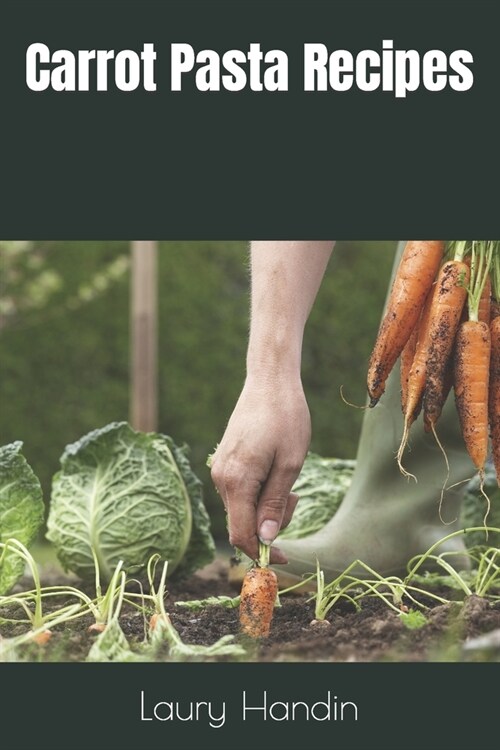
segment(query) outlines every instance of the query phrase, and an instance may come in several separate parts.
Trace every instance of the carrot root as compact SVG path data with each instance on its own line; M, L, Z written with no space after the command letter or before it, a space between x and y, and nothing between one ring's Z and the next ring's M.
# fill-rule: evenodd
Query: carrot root
M408 442L409 432L410 423L408 419L405 419L404 429L401 441L396 457L399 469L403 476L408 480L413 479L417 482L416 476L406 470L402 464L402 458Z
M278 583L276 573L269 568L257 566L249 570L245 575L241 591L239 618L241 632L255 639L268 637L270 630L274 607L278 590Z
M47 629L33 636L33 641L40 646L45 646L52 637L52 631Z
M353 408L360 410L365 410L370 407L365 404L366 405L361 405L355 404L347 400L344 395L343 390L343 385L341 385L340 388L340 395L343 402L347 405Z
M441 490L439 505L439 517L441 522L445 525L450 525L456 522L457 518L456 518L451 521L446 522L443 517L442 512L442 508L444 500L444 494L447 488L447 484L450 476L450 467L448 458L445 450L437 434L434 423L430 421L430 428L433 434L435 440L444 457L447 472L446 477Z
M99 623L95 622L88 627L87 632L90 633L101 633L105 631L106 625L103 623Z
M486 540L488 540L487 520L491 510L491 501L484 489L484 484L485 478L484 471L480 471L480 491L483 496L486 500L487 504L486 511L483 520L483 524L486 528Z

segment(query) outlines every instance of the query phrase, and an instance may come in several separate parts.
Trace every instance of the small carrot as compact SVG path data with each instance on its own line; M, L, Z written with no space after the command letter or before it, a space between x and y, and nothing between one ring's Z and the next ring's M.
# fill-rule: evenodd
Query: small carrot
M46 629L33 636L33 640L36 644L41 646L45 646L52 637L52 632L48 629Z
M375 406L384 392L386 380L412 333L419 319L423 305L434 280L444 253L445 243L441 241L410 241L406 244L390 293L386 309L369 362L367 384L370 401L370 406Z
M150 616L149 625L149 630L151 633L155 631L161 621L165 623L169 621L169 617L166 612L161 613L157 612Z
M260 556L259 563L247 571L244 577L240 598L239 618L241 632L253 638L264 638L269 636L274 607L278 591L278 583L276 573L268 567L270 550L269 546L260 544Z
M500 487L500 316L496 316L490 323L491 345L490 381L489 400L489 412L490 432L492 444L493 459L497 476L497 481Z
M467 264L458 260L451 260L444 264L439 274L430 315L428 346L426 354L426 378L423 404L424 408L424 421L427 430L435 426L440 415L451 385L451 380L446 378L447 368L453 348L455 338L467 297L467 288L470 277L470 270Z
M94 622L88 627L87 632L90 633L103 633L106 627L106 624L102 622Z
M151 632L155 630L158 624L158 621L160 616L158 613L154 613L150 618L149 623L149 629Z
M482 479L488 450L488 396L491 342L489 326L484 322L470 320L461 324L457 333L455 355L455 398L463 437L469 454Z

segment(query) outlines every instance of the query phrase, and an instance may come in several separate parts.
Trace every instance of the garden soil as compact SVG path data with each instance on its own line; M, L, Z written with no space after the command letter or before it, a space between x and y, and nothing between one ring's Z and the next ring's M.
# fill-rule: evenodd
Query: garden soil
M409 629L398 614L378 598L364 597L359 612L346 600L341 601L328 613L326 622L314 622L314 603L307 594L281 596L281 607L276 607L270 637L259 643L242 641L238 633L238 610L212 606L196 611L178 607L176 602L222 595L234 596L238 593L228 581L228 562L220 559L202 571L183 581L170 581L166 608L182 639L189 644L210 645L224 635L233 634L244 644L247 655L243 661L276 662L351 662L500 661L499 650L470 650L463 647L466 642L500 628L500 602L492 603L473 595L462 602L434 605L431 599L421 600L431 608L425 611L427 623L417 629ZM86 632L91 621L83 618L55 629L53 637L44 648L32 644L25 651L25 658L37 661L79 661L84 660L96 636ZM145 639L145 621L141 612L127 607L120 616L120 624L131 645ZM43 578L43 585L62 583L60 575L47 573ZM21 626L2 626L3 636L12 636L22 632ZM456 598L456 593L444 590L439 593L449 599ZM16 585L18 589L31 587L27 578Z

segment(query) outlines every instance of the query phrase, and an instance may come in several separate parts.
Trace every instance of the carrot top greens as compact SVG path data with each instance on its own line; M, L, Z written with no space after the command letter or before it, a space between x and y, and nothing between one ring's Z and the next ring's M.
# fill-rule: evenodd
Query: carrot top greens
M488 279L491 276L493 294L494 298L498 300L500 292L500 240L456 240L448 242L447 251L447 256L452 257L456 260L463 260L466 256L470 256L471 268L471 276L468 288L468 300L469 320L478 321L479 302Z
M498 302L500 301L500 250L498 249L499 241L496 242L497 247L497 251L494 255L492 266L492 295L494 299Z

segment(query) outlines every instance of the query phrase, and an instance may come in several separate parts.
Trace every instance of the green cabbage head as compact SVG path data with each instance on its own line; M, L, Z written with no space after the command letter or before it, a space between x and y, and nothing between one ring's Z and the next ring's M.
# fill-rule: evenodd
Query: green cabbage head
M54 545L62 566L84 579L94 577L94 551L102 580L109 580L118 562L122 560L128 573L137 574L145 568L150 557L156 553L169 562L169 572L188 574L210 562L214 558L215 546L210 531L209 518L203 503L201 482L192 471L187 456L187 446L178 447L170 437L161 434L135 432L126 422L113 423L89 433L77 442L67 446L61 458L61 469L53 478L47 537Z
M23 442L17 441L0 447L0 543L5 544L10 538L15 538L28 548L36 538L44 520L44 506L40 482L22 454ZM25 569L25 560L9 548L0 547L0 595L7 593L22 575Z

